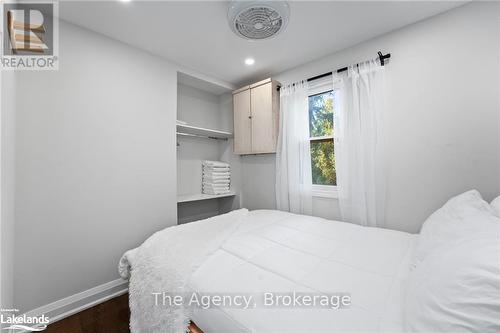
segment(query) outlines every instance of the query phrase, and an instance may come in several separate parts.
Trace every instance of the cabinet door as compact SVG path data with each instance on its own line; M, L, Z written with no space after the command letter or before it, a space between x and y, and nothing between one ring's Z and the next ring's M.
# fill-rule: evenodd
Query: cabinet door
M252 138L252 153L271 153L276 151L276 138L277 114L273 108L273 85L271 81L267 83L253 88L251 88Z
M251 110L250 89L248 89L234 94L233 97L234 119L234 154L247 154L252 152L252 145L251 116Z

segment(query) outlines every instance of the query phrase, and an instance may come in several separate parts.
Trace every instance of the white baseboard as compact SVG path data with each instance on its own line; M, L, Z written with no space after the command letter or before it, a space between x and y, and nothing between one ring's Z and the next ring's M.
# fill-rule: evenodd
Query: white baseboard
M39 316L44 315L48 317L51 323L58 321L79 312L118 296L125 294L128 290L128 281L121 279L117 279L73 295L26 312L26 316Z

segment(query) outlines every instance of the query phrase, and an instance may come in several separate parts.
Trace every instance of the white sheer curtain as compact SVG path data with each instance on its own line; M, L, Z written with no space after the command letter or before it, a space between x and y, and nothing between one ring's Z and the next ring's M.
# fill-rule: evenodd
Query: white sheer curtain
M337 181L341 216L343 220L369 226L381 226L385 218L385 205L384 146L382 135L382 117L384 108L385 80L384 67L373 61L368 61L356 67L349 67L347 73L335 74L333 79L336 92L336 106L334 114L334 132Z
M282 87L280 91L280 106L279 133L276 158L276 194L277 208L281 210L310 215L312 214L312 183L310 153L308 107L308 91L307 82L298 82L294 84Z

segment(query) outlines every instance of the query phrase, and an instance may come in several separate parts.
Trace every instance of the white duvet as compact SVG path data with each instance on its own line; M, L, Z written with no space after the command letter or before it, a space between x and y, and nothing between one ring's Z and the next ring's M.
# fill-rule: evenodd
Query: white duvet
M144 245L133 251L142 252L140 258L135 252L122 260L122 276L126 276L127 268L131 267L131 325L133 333L142 332L182 332L168 326L183 316L189 316L205 333L248 332L402 332L403 302L404 292L416 236L407 233L383 229L363 227L351 224L276 211L252 211L240 210L229 214L240 214L229 220L226 215L191 224L189 238L194 236L197 228L204 238L212 238L210 244L188 251L187 257L181 249L174 253L166 253L160 248L173 246L162 239L173 233L180 244L188 241L178 229L187 228L183 226L165 229L162 236L145 242L149 248L159 252L141 250ZM302 292L316 294L348 293L351 297L351 305L343 309L278 307L259 307L247 309L220 306L204 309L200 307L184 308L176 313L164 307L149 309L151 302L137 301L142 298L151 298L149 287L158 289L163 284L165 291L172 287L172 276L184 276L173 285L182 285L185 290L191 290L204 294L261 295L266 292L279 293ZM175 263L187 260L193 262L183 266L181 275L171 273L176 271ZM220 231L218 220L226 221L228 231ZM178 256L175 262L168 262L173 255ZM152 278L146 274L152 274L154 283L148 282ZM152 314L145 318L142 312ZM193 242L185 244L188 248Z

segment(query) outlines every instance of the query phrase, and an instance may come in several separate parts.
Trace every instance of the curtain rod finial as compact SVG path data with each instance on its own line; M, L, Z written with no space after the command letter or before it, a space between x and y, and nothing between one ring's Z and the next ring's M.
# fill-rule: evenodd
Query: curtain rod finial
M378 51L378 54L381 66L384 66L385 64L385 59L389 59L391 56L391 54L389 53L384 55L381 51Z
M381 51L378 51L378 54L381 66L384 66L384 57Z

